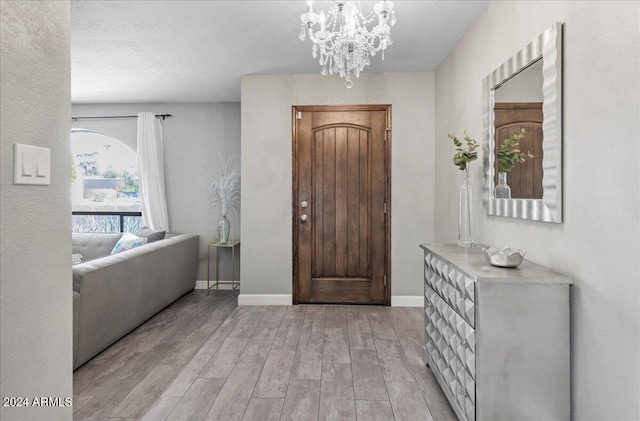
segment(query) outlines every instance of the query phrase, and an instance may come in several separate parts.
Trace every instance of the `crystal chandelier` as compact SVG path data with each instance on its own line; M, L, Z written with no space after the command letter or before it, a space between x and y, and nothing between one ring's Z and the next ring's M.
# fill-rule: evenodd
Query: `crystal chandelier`
M338 73L345 78L347 89L354 85L350 77L354 73L357 78L364 67L370 64L370 57L382 50L382 57L384 61L384 50L393 42L390 33L390 27L394 25L396 21L393 9L393 2L386 0L380 1L374 7L372 12L365 16L360 8L351 1L332 0L328 19L322 10L319 15L313 12L313 1L307 1L307 12L301 15L302 26L299 38L304 41L307 33L313 43L312 52L314 59L320 54L319 62L322 75ZM376 15L379 23L369 31L366 26L375 20ZM319 24L319 31L314 31L315 24Z

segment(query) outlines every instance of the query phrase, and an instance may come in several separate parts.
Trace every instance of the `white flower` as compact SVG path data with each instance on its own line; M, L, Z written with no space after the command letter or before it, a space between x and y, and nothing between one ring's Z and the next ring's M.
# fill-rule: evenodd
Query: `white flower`
M227 215L228 209L234 209L240 202L241 180L241 171L239 167L230 170L230 162L234 157L225 160L220 153L217 165L210 161L205 161L204 165L208 169L213 165L215 165L214 179L209 186L214 195L215 203L220 202L222 215Z

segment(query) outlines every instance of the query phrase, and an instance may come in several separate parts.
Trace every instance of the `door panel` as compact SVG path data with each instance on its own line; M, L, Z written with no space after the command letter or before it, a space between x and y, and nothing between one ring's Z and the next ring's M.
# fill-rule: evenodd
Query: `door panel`
M315 130L314 154L315 162L312 168L313 187L311 197L323 199L316 201L315 213L311 215L312 245L314 257L312 271L312 278L337 277L369 277L370 250L368 241L369 197L367 193L369 189L368 177L369 133L365 130L355 128L331 127ZM362 214L363 224L359 223ZM361 154L360 147L364 148Z
M322 302L383 304L388 303L388 292L385 287L385 274L388 270L387 215L384 210L388 195L388 143L385 139L389 112L384 108L375 110L334 111L328 106L307 111L302 106L302 113L301 118L295 120L294 163L296 186L294 194L294 301L298 303ZM309 205L304 209L300 204L304 199ZM306 222L301 220L302 214L307 216Z

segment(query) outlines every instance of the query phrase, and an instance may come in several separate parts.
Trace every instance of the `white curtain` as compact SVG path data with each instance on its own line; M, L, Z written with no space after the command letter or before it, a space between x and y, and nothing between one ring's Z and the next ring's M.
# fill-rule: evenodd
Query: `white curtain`
M164 230L169 231L169 225L165 189L162 127L159 120L154 113L145 112L138 114L137 149L137 154L139 177L139 183L142 201L142 211L143 221L145 225L155 230Z

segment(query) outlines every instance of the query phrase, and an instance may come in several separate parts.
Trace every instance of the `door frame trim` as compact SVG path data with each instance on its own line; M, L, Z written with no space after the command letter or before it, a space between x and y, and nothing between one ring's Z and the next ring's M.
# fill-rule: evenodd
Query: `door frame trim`
M360 105L296 105L292 106L292 176L293 181L292 192L292 234L293 238L292 274L292 291L293 305L298 304L299 291L298 270L298 239L297 208L299 200L298 195L298 141L296 128L297 112L348 111L385 111L386 127L385 140L385 171L386 175L385 192L386 211L385 222L385 260L386 284L384 305L391 306L391 291L392 287L391 266L391 180L392 172L391 145L392 137L391 104L362 104Z

